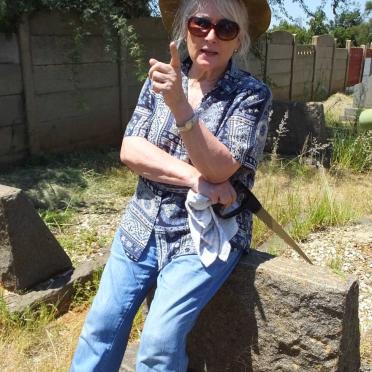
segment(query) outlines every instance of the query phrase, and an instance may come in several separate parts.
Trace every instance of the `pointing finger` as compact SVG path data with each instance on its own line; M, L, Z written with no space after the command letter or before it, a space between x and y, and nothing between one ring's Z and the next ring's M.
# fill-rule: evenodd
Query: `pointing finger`
M170 43L170 47L171 59L170 64L173 68L177 69L181 67L181 62L179 54L176 43L174 41Z

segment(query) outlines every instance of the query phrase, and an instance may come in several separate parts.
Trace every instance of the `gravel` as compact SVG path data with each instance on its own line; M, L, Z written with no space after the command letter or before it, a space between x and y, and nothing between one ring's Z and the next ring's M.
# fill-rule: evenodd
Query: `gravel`
M362 369L365 371L372 371L372 216L368 216L356 222L340 227L335 227L322 231L311 234L306 241L301 244L301 247L316 265L329 266L340 275L351 274L357 277L360 285L359 304L359 313L361 336L361 350L363 362L368 364L368 368ZM298 260L302 260L297 254L288 247L282 255Z

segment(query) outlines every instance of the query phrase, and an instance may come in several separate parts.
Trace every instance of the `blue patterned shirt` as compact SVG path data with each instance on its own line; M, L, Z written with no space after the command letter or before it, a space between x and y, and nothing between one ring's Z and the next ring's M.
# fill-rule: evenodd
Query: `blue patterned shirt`
M230 62L225 74L218 82L215 88L203 97L202 101L195 111L201 121L230 151L236 160L240 162L241 167L231 178L231 182L239 180L248 187L252 188L257 165L262 154L268 130L268 121L271 104L271 93L267 86L246 72L238 69L233 62ZM120 223L121 242L126 253L132 260L138 260L146 246L152 232L155 234L158 252L159 270L175 256L196 253L190 233L185 205L188 188L154 182L140 177L136 191L129 203ZM146 139L171 155L187 162L189 161L188 153L178 133L173 115L165 103L162 95L154 93L151 89L151 82L148 78L142 89L137 105L125 131L125 136L138 136ZM239 228L238 233L231 240L232 249L249 249L251 239L252 217L250 211L244 211L237 218ZM187 76L192 63L188 58L182 65L182 80L185 93L187 93L188 80Z

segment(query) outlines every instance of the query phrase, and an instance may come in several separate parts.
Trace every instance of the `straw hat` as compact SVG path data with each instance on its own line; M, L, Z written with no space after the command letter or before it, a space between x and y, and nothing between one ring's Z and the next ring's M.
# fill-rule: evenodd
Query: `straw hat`
M248 14L249 22L249 28L248 32L252 40L256 39L267 30L270 24L271 18L271 11L269 6L266 0L243 0L243 3L246 5ZM175 18L176 13L180 5L181 0L159 0L160 8L164 25L167 31L170 32Z

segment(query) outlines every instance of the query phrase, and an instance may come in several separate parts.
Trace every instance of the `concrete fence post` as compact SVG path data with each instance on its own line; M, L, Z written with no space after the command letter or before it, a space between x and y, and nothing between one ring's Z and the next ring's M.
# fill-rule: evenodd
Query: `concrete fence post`
M29 18L26 14L23 18L19 26L18 32L21 62L22 71L24 88L26 121L28 136L29 150L31 155L40 153L40 147L37 130L38 124L38 113L36 108L34 83L33 79L32 54L30 36Z
M293 34L293 46L292 53L291 70L290 87L289 98L290 102L293 98L293 94L294 76L295 66L296 62L297 50L297 46L298 44L296 34Z
M347 59L347 66L345 74L344 90L345 92L348 85L348 80L350 64L350 59L351 47L352 43L351 40L346 40Z
M367 45L363 45L365 44L361 45L361 47L363 50L363 58L361 64L361 70L360 75L359 82L362 82L363 78L365 63L366 58L367 54Z
M314 47L314 56L313 71L313 75L311 87L311 98L312 102L314 100L315 84L316 66L317 53L317 49L316 40L317 36L313 36L312 39L311 43Z
M127 52L127 48L123 39L119 35L119 59L118 63L119 75L119 95L120 113L121 127L123 131L126 126L129 119L129 111L128 88L128 71L127 67L128 63Z
M334 75L335 56L335 55L337 40L338 39L334 38L334 41L332 49L332 53L331 70L329 82L328 95L329 97L332 93L332 86Z
M319 36L315 36L311 39L315 49L315 54L314 75L312 97L313 100L324 100L329 96L330 92L332 73L333 65L334 61L335 47L335 40L332 36L328 35L323 35Z

